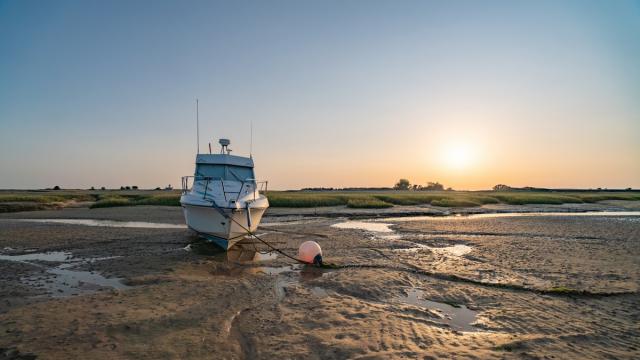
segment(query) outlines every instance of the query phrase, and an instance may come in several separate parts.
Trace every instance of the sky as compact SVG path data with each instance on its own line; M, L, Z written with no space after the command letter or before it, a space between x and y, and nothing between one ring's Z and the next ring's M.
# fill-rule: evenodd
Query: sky
M217 138L230 137L234 155L250 154L250 122L253 126L253 155L258 179L269 180L270 189L318 187L392 186L401 177L421 185L433 180L455 189L488 189L497 184L562 188L640 188L640 1L374 1L284 1L79 1L0 0L0 188L26 189L59 186L67 188L180 185L180 177L193 174L196 149L195 99L199 99L201 152L206 152L209 141L217 152Z

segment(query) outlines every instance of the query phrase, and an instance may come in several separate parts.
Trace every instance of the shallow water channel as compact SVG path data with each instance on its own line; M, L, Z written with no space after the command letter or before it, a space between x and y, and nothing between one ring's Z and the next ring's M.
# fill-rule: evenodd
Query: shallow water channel
M163 223L140 222L105 220L93 219L17 219L11 221L14 221L44 223L55 223L73 225L93 226L104 227L138 228L174 229L186 229L187 225Z
M402 235L389 228L394 224L374 221L354 221L350 220L334 224L331 226L340 229L355 229L365 231L372 235L374 239L383 240L392 240L407 241L411 243L413 247L397 249L394 251L407 252L416 251L424 249L428 249L435 253L457 257L467 254L473 250L470 246L462 244L456 244L451 246L439 247L433 247L418 243L404 240Z
M43 290L49 295L53 297L64 297L83 293L92 292L104 287L118 289L123 289L128 288L120 278L108 278L94 271L89 271L75 270L74 268L88 263L110 259L115 257L89 258L74 258L70 252L46 252L44 253L30 253L18 255L0 255L0 260L18 262L41 268L42 272L22 278L21 281L25 284L38 289Z

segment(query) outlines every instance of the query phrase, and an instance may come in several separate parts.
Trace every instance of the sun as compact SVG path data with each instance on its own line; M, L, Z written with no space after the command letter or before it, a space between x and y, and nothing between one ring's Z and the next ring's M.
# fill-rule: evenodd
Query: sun
M443 162L449 167L453 169L460 170L467 168L471 165L472 161L473 155L472 151L470 147L464 144L448 144L444 150L444 157Z

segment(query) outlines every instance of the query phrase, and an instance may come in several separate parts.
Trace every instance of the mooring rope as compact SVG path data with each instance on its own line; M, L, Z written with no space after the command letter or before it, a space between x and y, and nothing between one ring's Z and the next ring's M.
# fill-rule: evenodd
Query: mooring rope
M225 218L234 222L244 230L248 233L247 234L255 238L274 251L282 255L299 263L310 265L314 265L313 264L303 261L288 254L272 245L266 241L260 238L259 236L248 229L242 224L236 220L232 216L228 216L220 207L216 205L214 200L212 202L213 207Z

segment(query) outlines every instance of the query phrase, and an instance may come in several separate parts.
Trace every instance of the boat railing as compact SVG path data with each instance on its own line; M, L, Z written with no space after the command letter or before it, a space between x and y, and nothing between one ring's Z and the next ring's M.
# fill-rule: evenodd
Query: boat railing
M219 177L201 176L182 176L182 195L190 191L196 181L206 181L204 190L203 199L206 199L210 183L218 181L220 182L225 201L228 201L227 196L237 195L235 196L237 202L246 183L254 183L259 193L265 193L268 189L268 181L257 181L254 179L247 179L241 182L239 191L235 191L227 192L225 188L225 180ZM254 200L256 200L256 191L253 191Z

